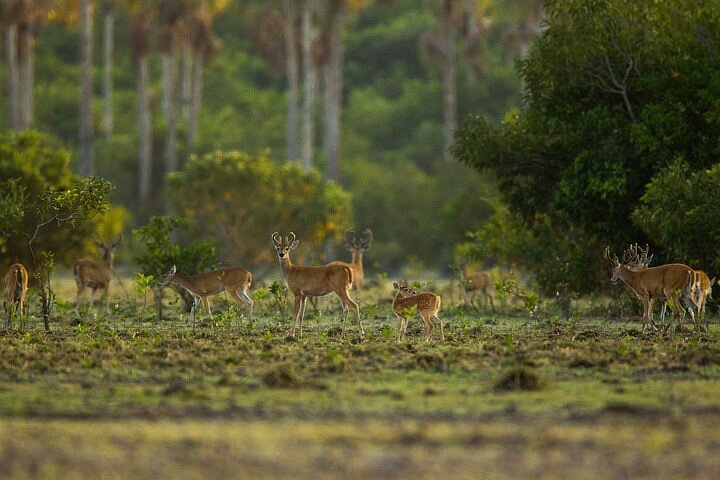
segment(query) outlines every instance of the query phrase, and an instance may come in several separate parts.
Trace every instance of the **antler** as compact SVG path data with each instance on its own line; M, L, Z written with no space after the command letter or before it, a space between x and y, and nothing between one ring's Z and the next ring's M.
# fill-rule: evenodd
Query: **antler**
M344 234L345 241L347 246L352 248L355 247L356 243L355 233L354 229L350 228L352 229L347 229Z
M370 244L371 243L373 239L373 235L371 229L368 228L363 231L363 235L361 239L361 243L364 248L369 248Z
M295 242L296 238L294 232L290 232L290 233L289 237L286 237L286 243L289 244Z
M611 253L609 246L606 246L606 247L603 253L603 258L610 262L615 266L619 265L620 263L617 256L616 255Z
M645 249L642 249L637 243L629 245L631 246L623 252L623 265L636 269L648 267L653 255L648 256L649 250L649 245L646 244Z
M271 237L275 245L281 245L282 243L282 238L279 234L278 232L274 232Z
M112 243L112 248L114 248L118 246L122 240L122 234L119 234L116 241Z

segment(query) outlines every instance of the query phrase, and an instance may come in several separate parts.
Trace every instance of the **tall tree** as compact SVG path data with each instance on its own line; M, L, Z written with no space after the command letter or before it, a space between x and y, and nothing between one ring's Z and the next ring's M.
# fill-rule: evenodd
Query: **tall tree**
M140 203L145 209L150 198L152 175L152 131L149 92L149 59L150 43L149 32L153 10L144 5L141 0L130 5L132 40L132 47L136 69L136 89L137 101L139 157L138 191Z
M284 25L285 29L286 61L286 70L288 86L287 113L286 127L287 161L295 161L299 159L298 136L298 126L299 112L298 108L299 96L299 72L296 25L297 21L296 0L284 0L284 14L285 18Z
M82 175L91 175L95 173L95 162L93 148L93 140L94 136L93 127L92 102L92 85L91 81L92 65L92 52L93 2L89 0L81 0L81 22L82 26L81 45L82 58L81 81L80 118L80 130L79 134L81 170Z
M303 4L302 17L302 47L303 87L302 121L301 126L301 163L307 170L313 166L315 133L314 122L318 78L317 65L313 56L313 48L316 42L317 30L315 23L316 19L316 0L305 0Z
M324 123L323 146L327 161L327 177L338 182L340 175L339 166L339 155L342 93L342 75L344 55L344 47L342 35L346 12L345 0L331 0L328 11L329 20L329 28L327 34L327 58L323 66L324 86Z
M19 130L19 67L17 57L18 50L17 46L18 40L18 22L22 14L22 10L20 7L20 1L7 1L0 3L0 21L5 30L5 42L7 73L7 82L8 86L7 97L7 128L15 131Z
M457 103L455 54L456 30L453 19L453 0L442 0L442 17L443 21L442 50L442 74L443 96L443 158L446 163L452 161L452 155L450 150L453 140L453 133L457 127Z
M112 73L114 61L115 35L115 0L104 0L103 5L103 77L103 108L102 127L104 135L107 141L111 138L113 131L113 106L112 102L113 82L113 77Z

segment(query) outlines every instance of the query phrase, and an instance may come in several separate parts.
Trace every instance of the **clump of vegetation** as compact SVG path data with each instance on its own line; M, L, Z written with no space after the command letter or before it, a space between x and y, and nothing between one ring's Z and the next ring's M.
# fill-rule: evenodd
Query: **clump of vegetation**
M442 353L419 353L412 359L412 367L428 371L447 372L449 367L446 359Z
M530 367L522 365L518 365L503 373L495 383L494 387L494 391L498 392L517 391L535 391L542 390L546 385L542 378Z
M261 380L264 385L271 388L300 388L303 384L302 378L292 363L282 363L272 367L262 375Z

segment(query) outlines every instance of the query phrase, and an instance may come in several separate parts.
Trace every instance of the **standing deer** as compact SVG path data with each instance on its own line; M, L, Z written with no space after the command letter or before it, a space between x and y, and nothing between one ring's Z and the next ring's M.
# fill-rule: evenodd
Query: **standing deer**
M351 267L354 275L353 288L361 291L364 284L363 253L368 250L373 239L373 235L371 229L365 229L361 237L358 239L353 229L348 229L345 233L345 248L352 253L352 258L351 262L334 261L329 263L329 265L345 265Z
M435 294L428 292L417 293L404 282L393 282L393 286L397 292L392 304L393 311L398 319L397 340L399 342L403 339L407 328L408 320L408 311L413 309L420 314L425 324L427 333L426 340L428 342L432 339L434 327L431 317L438 321L440 328L441 341L445 341L442 321L439 319L438 314L441 304L441 297Z
M28 287L28 271L21 263L15 263L10 266L4 278L4 298L3 305L6 317L5 322L5 329L9 328L13 317L18 313L21 330L25 329L25 313L26 299Z
M224 268L189 276L178 274L175 264L172 268L166 275L161 283L163 286L172 283L179 286L189 292L195 298L191 313L194 329L197 305L201 302L208 316L212 321L213 318L209 303L208 296L218 294L224 291L228 292L240 308L244 302L248 305L249 313L249 320L252 321L253 311L253 302L247 292L252 283L252 273L242 268Z
M93 237L94 242L102 252L102 259L99 261L83 258L76 261L73 267L73 272L77 288L77 293L76 304L80 305L80 297L87 287L91 289L91 293L90 306L94 303L96 290L101 289L105 289L106 305L106 311L110 313L109 304L109 288L113 273L113 263L115 250L121 241L123 236L119 235L117 240L109 245L98 241L97 237Z
M694 276L693 269L686 265L677 263L645 268L634 270L619 261L616 255L612 254L608 246L602 256L612 264L611 282L616 284L619 280L632 289L643 302L644 309L643 316L644 327L650 325L656 329L653 319L653 307L656 299L673 299L673 310L680 315L681 323L685 312L681 305L681 302L687 306ZM664 322L665 312L664 305L660 319ZM691 315L694 320L694 311L690 308Z
M493 287L490 275L486 272L467 273L467 265L463 260L459 266L465 301L466 306L469 302L472 306L477 291L480 291L485 304L489 303L494 313L495 309L492 294ZM470 296L468 300L468 292L470 292Z
M355 310L360 334L364 338L364 330L361 322L358 304L348 295L353 283L353 269L346 265L338 264L330 264L319 266L303 266L291 264L290 252L298 246L299 242L292 231L284 240L276 231L272 236L272 240L277 252L281 271L289 290L293 293L294 299L292 336L295 337L297 324L299 320L299 336L302 337L302 324L307 297L323 296L332 292L338 295L342 301L343 319L343 327L341 336L344 338L346 330L347 319L350 309Z

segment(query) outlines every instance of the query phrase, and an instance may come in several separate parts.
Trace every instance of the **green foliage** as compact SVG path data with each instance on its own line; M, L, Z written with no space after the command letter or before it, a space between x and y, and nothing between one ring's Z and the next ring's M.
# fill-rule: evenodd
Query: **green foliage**
M192 220L192 234L194 238L214 238L221 247L221 256L232 264L242 265L250 269L276 261L269 236L275 231L295 233L300 241L298 258L310 252L318 254L324 242L339 237L350 218L350 197L339 185L324 180L316 170L306 171L297 163L287 163L279 166L268 159L266 154L254 156L239 152L216 152L202 156L191 156L182 170L168 176L168 194L179 213Z
M34 132L12 133L0 133L0 178L9 179L1 185L0 203L3 208L3 218L0 225L3 237L0 241L0 249L6 258L32 265L30 245L33 251L52 251L59 262L69 263L92 245L91 236L104 223L101 215L107 212L108 195L113 186L107 181L96 177L79 178L71 173L68 152L47 146L40 135ZM116 212L114 216L117 230L121 229L123 217Z
M687 262L695 267L710 271L720 271L720 256L717 246L720 241L720 210L717 206L717 200L720 196L720 163L704 170L692 171L687 162L679 160L666 169L658 173L648 185L647 189L633 215L633 219L639 227L663 249L667 260Z
M496 174L505 201L541 251L528 265L542 285L544 278L554 278L550 285L557 285L561 277L587 279L579 283L570 282L570 290L585 291L592 276L586 277L580 272L592 265L599 245L606 244L624 245L643 240L652 228L637 228L641 221L630 221L650 181L676 158L682 158L693 168L707 168L714 164L720 143L717 133L719 115L720 57L711 53L719 41L720 13L704 4L687 0L644 2L570 0L545 2L547 27L519 66L526 85L524 108L508 112L499 129L480 116L468 117L456 133L454 153L459 161ZM559 268L557 275L549 270L553 259Z
M144 245L145 251L133 258L140 269L141 279L149 281L149 284L156 287L168 271L175 265L179 273L189 275L201 272L217 267L216 252L214 245L208 240L203 240L190 243L184 248L173 239L179 229L187 229L189 224L188 220L177 216L155 216L150 219L148 225L133 230L133 234L138 236Z

